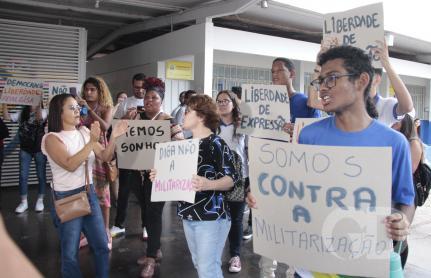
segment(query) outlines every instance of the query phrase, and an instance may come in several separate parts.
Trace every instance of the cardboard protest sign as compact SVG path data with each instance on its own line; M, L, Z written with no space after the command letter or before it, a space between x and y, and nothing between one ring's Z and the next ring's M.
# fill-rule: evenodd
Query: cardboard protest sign
M59 94L71 94L75 96L78 95L79 97L81 89L81 84L75 83L55 83L49 82L48 97L48 105L49 103L53 97Z
M241 122L237 132L247 134L255 137L276 139L286 141L290 140L289 134L283 131L283 125L290 122L290 108L289 99L286 86L276 85L250 84L244 84L242 87L242 100L240 104L241 116Z
M326 14L324 15L323 32L323 40L325 41L332 38L337 38L339 45L351 45L362 49L370 56L375 67L381 67L380 61L378 63L379 58L374 56L370 50L377 45L376 40L384 41L384 28L383 3L377 3L341 12Z
M126 169L145 170L154 168L154 161L156 145L163 142L167 142L171 140L170 126L170 122L165 120L129 120L128 132L117 139L116 144L117 159L119 168ZM116 121L113 121L114 126Z
M193 190L191 180L193 175L197 173L197 168L199 149L199 139L192 139L190 140L186 140L163 143L157 145L154 167L157 171L157 176L155 181L153 182L151 198L151 202L160 201L185 201L193 204L195 200L195 191Z
M292 144L270 140L250 138L250 178L251 190L257 201L257 209L253 210L253 241L254 251L261 255L284 262L291 266L318 272L358 276L389 277L389 260L393 242L387 237L385 226L382 222L385 217L391 213L391 147L341 147Z
M29 79L19 79L10 77L6 79L0 99L0 103L14 104L23 105L32 105L34 106L39 105L43 94L43 81L39 80Z
M296 144L297 142L298 144L299 136L301 131L304 127L309 125L315 122L322 120L322 118L296 118L292 138L292 143Z

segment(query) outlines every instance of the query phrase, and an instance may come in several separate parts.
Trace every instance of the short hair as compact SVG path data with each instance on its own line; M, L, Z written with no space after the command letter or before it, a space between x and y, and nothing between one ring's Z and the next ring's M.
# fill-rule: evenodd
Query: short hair
M382 68L373 68L375 76L376 75L382 76L383 72Z
M295 70L295 68L294 64L290 59L281 57L279 57L273 60L273 64L278 61L282 62L286 68L290 71Z
M85 80L81 91L81 96L84 100L85 98L85 87L87 84L91 84L95 86L97 90L98 96L98 104L99 104L105 107L111 107L113 106L113 102L111 94L109 89L106 83L102 77L95 76L97 77L90 77Z
M217 107L215 103L212 98L207 95L201 94L196 94L191 97L188 102L188 108L194 110L200 118L202 118L205 126L213 132L217 132L216 131L219 126L220 122L220 117L217 111Z
M343 66L349 74L353 75L348 77L349 81L355 80L359 78L360 74L365 73L369 75L369 81L364 91L364 102L365 102L368 114L373 118L378 118L378 113L375 106L370 97L369 94L374 74L374 68L372 67L370 57L361 49L356 47L350 46L339 46L330 49L319 56L318 61L318 65L322 66L329 61L337 59L343 59Z
M164 98L165 92L165 83L160 79L156 77L148 77L147 79L146 77L144 84L144 88L146 91L146 92L150 91L154 91L159 95L163 102Z
M138 73L134 75L132 79L132 84L135 80L138 81L143 81L145 82L146 75L143 73Z
M75 98L70 94L61 94L54 96L51 100L49 105L48 122L48 131L51 132L59 132L63 130L62 120L61 116L63 112L63 107L65 103L68 98Z

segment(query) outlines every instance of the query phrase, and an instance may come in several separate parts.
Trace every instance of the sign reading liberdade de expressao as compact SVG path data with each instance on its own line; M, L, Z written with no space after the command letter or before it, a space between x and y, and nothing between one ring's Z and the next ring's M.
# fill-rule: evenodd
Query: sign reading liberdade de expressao
M43 81L39 80L29 79L7 78L0 98L0 103L14 104L23 105L32 105L34 106L39 105L43 94Z
M249 143L250 165L250 178L251 190L257 200L257 209L253 210L253 237L254 251L258 254L284 262L291 266L318 272L371 277L389 277L389 257L393 242L387 237L385 225L381 221L391 213L391 148L381 147L341 147L292 144L276 141L251 138Z
M289 98L286 86L276 85L250 84L244 84L242 87L242 99L240 104L241 116L240 125L238 129L239 133L247 134L255 137L276 139L286 141L290 140L289 134L283 131L283 125L290 122L290 109Z

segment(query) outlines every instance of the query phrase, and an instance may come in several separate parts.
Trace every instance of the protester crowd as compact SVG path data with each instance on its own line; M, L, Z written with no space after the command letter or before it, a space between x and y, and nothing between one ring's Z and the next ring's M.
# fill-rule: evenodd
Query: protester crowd
M40 105L24 107L19 113L9 114L6 104L3 108L4 121L14 121L19 123L20 156L19 201L16 213L20 214L29 209L27 193L30 160L35 159L39 184L39 194L35 206L37 212L43 211L46 182L46 162L48 161L52 172L51 195L56 204L50 210L59 235L61 250L61 273L63 277L81 277L78 258L79 248L89 245L93 253L97 277L109 277L109 253L112 247L112 239L128 232L125 225L130 191L136 196L141 210L142 237L146 242L145 256L133 259L142 267L141 277L152 277L163 258L161 239L164 202L151 202L152 183L157 176L157 169L134 170L121 168L115 178L115 141L126 132L129 120L160 120L169 122L172 141L190 138L199 139L199 157L197 175L193 177L193 190L197 192L194 203L179 201L177 212L181 220L191 257L199 277L222 277L222 252L226 243L230 249L229 272L236 273L241 271L241 249L243 238L252 239L252 220L251 209L247 227L243 227L243 215L247 207L258 209L259 205L250 189L248 149L249 136L239 133L241 114L239 96L229 90L220 91L214 99L191 90L181 93L178 107L169 114L161 108L165 97L165 84L161 79L138 73L131 78L132 95L128 96L124 91L117 93L115 107L107 84L101 77L90 77L85 80L80 96L65 94L55 96L50 102L48 111ZM318 55L309 95L294 90L293 81L296 76L295 64L287 58L276 58L272 64L272 84L286 86L290 109L290 122L284 124L282 132L292 135L297 118L320 118L324 110L329 116L303 129L299 138L300 144L336 146L364 146L375 147L388 146L392 148L392 201L394 212L386 217L387 234L395 243L405 242L401 256L404 267L407 260L408 249L406 239L415 211L415 199L414 174L424 160L424 151L415 126L415 115L412 99L406 87L390 63L387 45L382 41L374 50L374 55L378 56L395 92L396 98L384 98L377 92L383 71L372 67L369 57L360 49L348 46L338 46L328 49L323 47ZM92 214L82 214L65 222L57 209L57 202L82 192L86 193ZM260 277L274 277L278 261L262 256L259 262ZM288 277L310 277L310 271L288 267ZM108 223L112 204L116 207L114 223Z

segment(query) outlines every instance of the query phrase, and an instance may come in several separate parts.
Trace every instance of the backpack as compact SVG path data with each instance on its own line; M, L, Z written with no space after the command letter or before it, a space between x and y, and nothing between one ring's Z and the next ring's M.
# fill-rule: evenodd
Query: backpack
M245 186L242 173L242 160L240 156L234 151L232 151L234 169L236 173L238 178L233 187L231 190L226 192L226 199L231 202L244 202L245 198Z
M429 166L421 161L413 176L414 185L415 189L415 205L417 206L421 206L424 204L428 197L430 191L431 185L431 170Z

